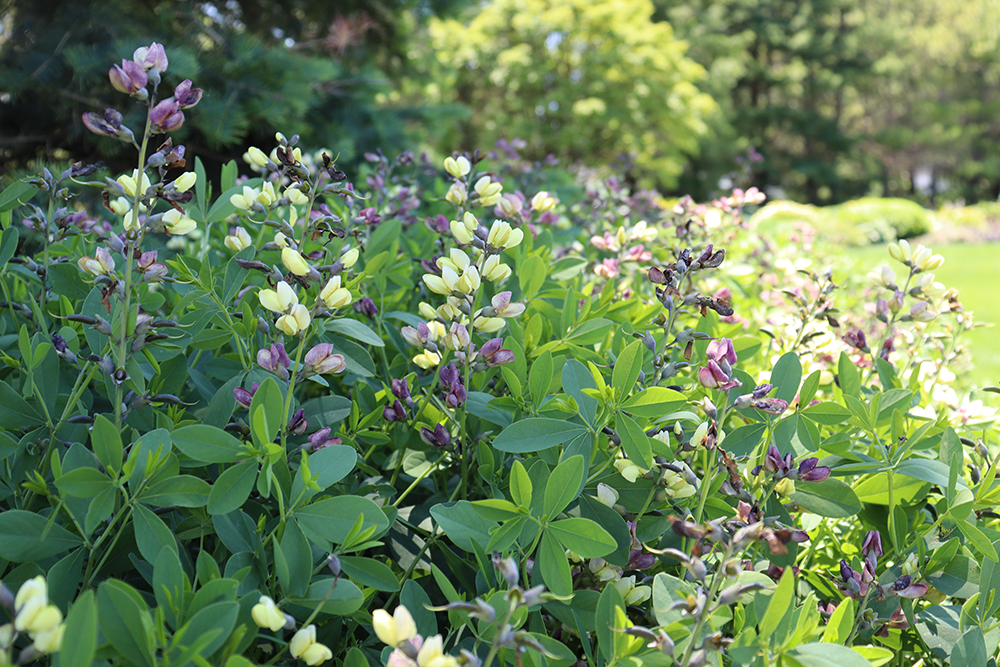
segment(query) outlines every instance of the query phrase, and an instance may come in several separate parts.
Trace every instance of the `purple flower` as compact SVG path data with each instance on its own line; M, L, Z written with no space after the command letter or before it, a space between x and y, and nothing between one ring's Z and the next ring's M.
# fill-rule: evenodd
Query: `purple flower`
M371 319L375 317L379 310L371 298L367 297L363 297L354 303L353 307L355 311Z
M390 422L403 421L407 420L407 413L405 407L401 404L399 400L395 400L392 404L386 406L383 411L383 418Z
M912 583L912 576L904 574L895 581L892 588L893 592L898 596L911 599L915 599L923 596L929 589L928 585L922 584Z
M314 451L330 446L342 444L342 438L330 437L332 430L330 427L325 427L307 437L309 444L302 449L308 448Z
M237 387L233 391L234 398L238 404L246 408L251 406L253 396L260 385L257 383L253 383L251 388L249 391L241 387Z
M862 546L862 553L865 558L871 560L873 565L877 566L877 559L883 555L883 550L879 531L872 530L867 533Z
M713 389L719 389L725 391L743 385L740 381L732 378L714 359L709 359L706 365L699 369L698 378L701 385L706 388Z
M798 469L798 478L807 481L815 482L822 481L829 477L831 473L831 468L824 466L817 466L818 458L814 457L810 457L801 462ZM881 545L879 541L879 550L881 553Z
M788 402L781 399L773 398L766 398L764 399L756 400L751 403L751 407L762 411L769 414L779 415L788 409Z
M257 361L260 366L276 375L281 379L287 381L289 377L288 369L291 365L291 361L286 352L282 343L278 343L266 348L260 349L257 354Z
M499 366L510 362L514 360L515 356L513 352L505 349L501 349L502 343L502 338L495 338L486 342L478 352L483 357L486 364L491 367Z
M196 88L192 88L192 80L186 79L176 86L174 93L174 97L180 109L186 109L195 106L201 100L203 93L202 89Z
M147 98L148 94L145 88L148 82L148 77L143 67L132 61L122 60L122 66L114 65L109 72L109 79L113 87L120 92L143 99Z
M420 434L421 440L425 443L436 448L443 448L451 443L451 439L450 434L447 429L442 424L438 424L433 431L425 427L421 427Z
M843 337L843 341L849 346L862 351L869 351L865 333L859 329L856 330L850 331Z
M707 350L707 354L710 359L714 360L722 366L724 361L730 365L736 362L738 358L731 340L727 338L714 340L709 343Z
M304 433L308 426L308 419L306 418L304 409L300 408L293 415L287 426L287 430L294 435L300 435Z
M346 363L345 359L342 355L334 353L334 345L327 343L321 343L313 347L305 356L305 363L311 368L313 373L318 374L342 373L346 368Z
M184 121L184 115L177 101L173 98L168 98L156 104L149 112L149 117L156 131L160 133L164 133L173 131L181 127Z
M404 400L412 397L411 395L407 380L403 378L401 379L393 379L391 382L391 392L397 399Z
M147 47L141 47L136 50L133 55L133 61L145 71L156 69L159 74L165 72L168 66L168 59L166 55L164 47L159 43L153 42Z

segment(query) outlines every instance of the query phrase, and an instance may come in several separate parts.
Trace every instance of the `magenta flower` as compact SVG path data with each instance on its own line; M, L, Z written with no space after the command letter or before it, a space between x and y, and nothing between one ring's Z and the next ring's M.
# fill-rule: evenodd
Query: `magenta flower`
M184 116L177 101L173 98L168 98L156 104L149 112L149 117L156 131L160 133L172 132L180 127L184 121Z
M316 345L306 353L305 362L311 368L313 373L318 374L323 374L342 373L346 368L346 364L345 359L342 355L334 353L334 345L327 343L322 343Z
M421 426L420 435L421 440L425 443L436 448L443 448L451 443L451 438L447 429L441 424L437 424L433 430Z
M342 438L330 437L332 430L330 427L325 427L307 437L309 445L304 446L303 449L310 449L315 452L325 447L342 444Z
M742 383L738 380L731 378L715 360L709 359L706 366L699 369L698 378L701 385L706 388L713 389L719 389L725 391L733 388L742 386Z
M278 343L267 348L260 349L257 354L257 362L263 368L273 373L283 380L287 381L289 377L288 369L291 365L291 361L284 348L283 344Z
M166 55L164 47L159 43L153 42L147 47L141 47L136 50L133 55L133 61L145 71L156 69L159 74L165 72L168 66L168 59Z
M203 93L202 89L198 88L192 88L192 80L186 79L176 86L174 92L174 97L179 108L183 110L197 105L201 100Z
M484 359L486 364L491 367L498 366L508 363L514 360L515 356L513 352L505 349L501 349L502 343L502 338L495 338L488 341L480 348L479 353Z
M253 383L251 388L249 391L241 387L237 387L233 391L234 398L238 404L246 408L251 406L253 396L260 385L257 383Z

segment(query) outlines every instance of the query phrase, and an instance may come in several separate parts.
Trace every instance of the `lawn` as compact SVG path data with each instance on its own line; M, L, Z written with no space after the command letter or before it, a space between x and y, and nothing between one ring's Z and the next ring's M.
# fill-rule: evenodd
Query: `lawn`
M975 244L954 244L934 246L933 250L946 258L945 264L934 272L940 282L960 290L960 299L966 308L974 312L978 322L1000 324L1000 258L1000 244L993 243ZM972 351L973 363L971 374L971 383L978 387L1000 384L1000 330L996 327L976 328L965 335L964 344ZM888 264L898 271L899 265L891 260L883 244L849 249L850 256L856 259L858 269L867 271L883 264Z

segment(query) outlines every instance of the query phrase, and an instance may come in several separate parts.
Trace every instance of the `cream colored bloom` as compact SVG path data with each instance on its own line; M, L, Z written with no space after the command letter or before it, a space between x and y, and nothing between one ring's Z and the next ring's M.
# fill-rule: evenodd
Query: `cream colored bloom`
M140 220L139 216L135 210L127 210L123 217L123 223L125 231L135 231L139 230L142 224L142 220Z
M277 320L276 327L285 334L291 336L295 336L307 328L311 322L311 316L307 308L301 304L297 304L291 308L288 314L284 315Z
M434 320L437 316L437 311L429 304L425 302L421 302L418 306L418 311L423 318L427 320Z
M197 228L197 223L192 219L184 215L179 211L175 209L171 209L163 214L162 221L166 227L166 231L172 235L179 236L185 235Z
M505 320L501 318L491 317L480 317L475 317L474 324L474 329L479 332L484 333L492 333L502 328L505 324Z
M300 659L308 665L312 666L319 665L333 658L332 652L328 647L316 641L316 627L313 623L295 633L289 645L289 651L292 657Z
M184 193L196 184L197 180L197 174L191 170L183 173L173 181L174 189L178 192Z
M444 168L449 174L455 178L462 178L471 172L471 162L465 157L460 155L457 159L449 156L444 159Z
M783 478L774 487L775 492L780 495L785 496L795 492L795 486L794 481L788 478Z
M333 309L348 306L352 301L352 296L349 290L341 286L341 279L339 275L331 278L322 289L319 296L320 300L329 308Z
M51 654L59 651L61 647L65 630L65 624L59 622L59 624L47 630L36 632L33 636L33 646L35 650L42 654Z
M629 235L629 241L638 241L649 242L656 238L657 234L657 230L648 226L646 221L639 221L632 229Z
M533 210L539 212L546 212L551 210L555 207L556 203L555 199L546 191L541 191L532 197L531 204Z
M417 366L424 370L427 370L440 364L441 358L437 353L430 350L425 349L422 353L415 356L412 360Z
M597 499L603 504L609 507L613 507L619 500L619 493L612 487L603 483L599 483L597 486Z
M471 243L473 239L473 234L467 230L464 224L458 221L451 221L450 225L450 229L457 242L464 245L467 245Z
M624 458L619 458L614 463L615 467L624 478L630 482L634 482L640 477L644 475L647 471L637 466L629 460Z
M482 176L476 183L474 188L479 196L479 203L484 206L493 206L497 204L502 197L502 184L493 182L489 176Z
M355 265L359 257L359 252L357 248L351 248L342 254L339 260L342 265L345 269L350 269Z
M461 206L465 204L468 200L468 195L467 190L464 184L460 182L457 182L452 184L445 196L445 200L454 205Z
M288 247L282 248L282 261L286 268L292 273L298 276L304 276L310 273L311 268L307 262L298 251Z
M144 194L151 186L151 182L144 171L140 176L138 170L133 170L132 175L122 175L117 180L129 198L134 198L136 194L137 181L139 185L139 193Z
M276 290L265 289L260 291L258 295L259 300L262 306L271 311L277 313L285 313L292 307L298 304L298 299L291 287L286 282L282 281L278 283Z
M260 195L260 191L248 186L244 186L241 193L231 195L230 201L237 209L245 211L250 210Z
M513 248L520 244L523 239L523 231L519 229L512 229L509 223L501 220L497 220L493 224L489 233L487 242L495 248Z
M235 252L238 252L252 245L252 240L247 231L243 227L238 227L233 230L233 233L226 236L224 240L224 245L229 249Z
M483 277L492 282L497 282L506 280L511 274L511 270L509 266L501 262L499 255L492 255L486 259L483 269Z
M309 197L298 187L294 186L290 186L284 191L284 195L292 204L299 205L307 204L309 201Z
M259 203L265 207L269 207L278 199L272 182L268 181L263 184L260 192L256 198L256 202Z
M247 151L243 158L249 163L261 167L266 167L269 161L267 155L257 147L251 146Z
M445 283L441 276L439 276L432 274L426 274L421 277L428 289L437 294L446 295L450 295L452 291L450 287Z
M417 658L417 663L419 667L456 667L458 663L456 659L452 656L444 654L443 649L443 639L441 635L435 635L426 639L418 653Z
M120 216L125 216L131 209L131 202L124 197L118 197L113 201L109 202L109 206L114 213Z
M251 612L252 618L257 625L262 628L267 628L274 632L281 630L286 625L286 620L283 613L279 609L272 598L265 596L260 596L258 603L252 607Z
M466 253L458 249L453 248L449 252L449 256L437 258L437 266L442 269L449 268L457 273L461 273L466 268L472 264L471 260Z
M385 609L376 610L373 614L373 628L376 634L383 643L394 648L403 642L414 638L418 633L412 617L405 606L399 605L391 617Z

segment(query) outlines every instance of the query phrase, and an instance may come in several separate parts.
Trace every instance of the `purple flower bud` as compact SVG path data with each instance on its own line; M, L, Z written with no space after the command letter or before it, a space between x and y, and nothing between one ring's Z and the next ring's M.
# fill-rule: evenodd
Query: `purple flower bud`
M844 342L848 345L856 349L863 351L868 351L868 347L865 333L859 329L849 331L843 338Z
M248 408L251 406L253 396L259 385L258 383L254 383L249 391L241 387L238 387L233 390L234 399L243 407Z
M449 364L440 368L439 373L440 380L442 384L446 389L450 389L456 385L462 382L461 374L455 364Z
M149 95L145 89L148 82L148 77L144 69L139 65L132 61L123 60L121 66L115 65L109 71L109 79L113 87L120 92L143 99Z
M404 378L402 379L393 379L391 382L391 392L397 399L404 400L412 397L411 395L407 380Z
M257 362L263 368L273 373L283 380L287 381L289 377L288 369L291 365L291 361L284 349L283 344L278 343L266 348L260 349L257 354Z
M329 427L325 427L308 436L309 447L312 451L316 451L325 447L342 444L342 438L331 438L330 435L333 430Z
M505 349L501 349L502 342L502 338L495 338L486 342L479 351L488 366L493 367L509 363L515 359L515 355L512 351Z
M356 301L353 305L354 310L370 319L374 318L379 311L373 300L368 297L362 297L360 300Z
M853 579L854 572L843 558L840 561L840 575L843 581L847 582Z
M156 104L149 112L149 118L157 132L163 133L173 131L179 128L184 123L184 116L177 102L174 98L168 98Z
M877 558L884 554L879 531L872 530L867 533L862 546L862 554L866 559L871 558L876 566L877 564Z
M202 89L196 88L192 88L192 84L191 80L187 79L178 84L174 91L174 97L180 109L186 109L197 105L201 98L203 93Z
M317 374L322 374L339 373L346 369L346 363L345 358L341 355L334 353L334 345L327 343L321 343L313 347L305 356L305 363L312 368L312 371Z
M399 400L395 400L392 404L385 407L383 411L383 417L390 422L403 421L407 419L407 415L405 407L401 404Z
M732 378L714 359L709 359L706 365L699 369L698 376L699 382L703 387L711 389L719 389L725 391L732 388L742 386L740 381Z
M163 278L168 273L168 269L166 265L162 263L157 262L148 266L144 271L142 281L148 283L153 283L160 282Z
M824 466L817 466L818 458L814 457L810 457L801 462L798 469L798 477L803 480L815 482L822 481L829 477L831 473L831 468Z
M446 428L442 424L438 424L433 431L425 427L421 427L420 434L421 440L425 443L436 448L443 448L451 443L451 439L450 434Z
M784 465L784 461L776 445L770 444L765 459L764 468L768 473L775 474L781 472L788 472Z
M751 394L754 399L761 399L768 395L773 389L773 384L761 384L754 389Z
M300 408L293 415L287 426L287 430L294 435L300 435L304 433L308 426L308 419L306 418L304 409Z
M157 42L152 42L149 47L141 47L136 50L133 55L133 61L146 71L156 69L159 74L165 72L168 66L168 60L163 46Z

